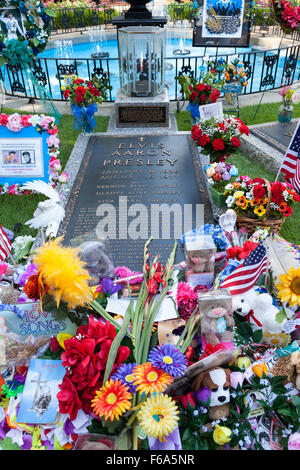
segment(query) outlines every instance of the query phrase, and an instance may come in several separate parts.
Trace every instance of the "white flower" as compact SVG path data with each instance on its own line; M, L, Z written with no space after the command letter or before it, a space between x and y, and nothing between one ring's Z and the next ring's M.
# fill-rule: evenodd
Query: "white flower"
M203 432L207 432L208 429L206 428L208 427L202 426L202 428Z
M198 416L199 414L198 410L194 410L193 412L194 416Z
M232 392L231 395L233 398L236 398L236 393L234 392Z
M244 444L243 440L240 440L239 442L239 446L241 446L241 448Z
M234 196L230 196L226 199L225 203L226 202L227 207L231 208L235 201L235 200Z
M28 119L28 123L29 121L34 127L38 125L40 122L42 118L40 117L42 116L37 115L33 115Z
M238 429L234 429L232 432L234 433L232 434L238 435L239 434L239 430Z
M225 186L225 190L226 190L230 191L234 189L234 186L230 183Z
M289 196L289 194L286 189L282 194L286 202L287 200L288 202Z

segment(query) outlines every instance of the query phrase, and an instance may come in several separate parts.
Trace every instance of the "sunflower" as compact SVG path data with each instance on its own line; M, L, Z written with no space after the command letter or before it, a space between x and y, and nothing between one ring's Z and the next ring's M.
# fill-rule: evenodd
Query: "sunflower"
M266 212L265 208L261 205L260 205L256 207L255 206L254 213L260 217L264 215Z
M123 384L121 380L115 380L110 379L106 383L98 392L97 390L95 397L92 401L92 408L96 415L102 417L106 420L110 419L111 423L114 419L118 420L121 415L131 408L131 401L132 395L129 391L129 388Z
M291 307L298 305L300 306L300 265L297 269L293 267L289 270L288 274L283 274L279 276L281 283L278 283L276 286L278 290L278 297L282 303L288 302Z
M133 383L136 387L136 390L146 394L156 392L164 391L169 384L173 381L173 378L168 374L159 369L155 368L149 361L145 363L137 366L133 369L132 373L135 379Z
M137 416L140 426L149 436L160 439L161 441L175 430L178 424L179 416L178 418L179 410L175 403L170 397L165 394L158 394L150 397L143 403Z
M47 287L49 295L54 296L58 307L61 300L67 303L70 309L87 304L90 299L88 281L91 279L87 270L84 268L85 264L79 257L79 250L75 248L61 246L61 238L51 240L44 244L38 249L33 259L34 262L38 267L39 282Z

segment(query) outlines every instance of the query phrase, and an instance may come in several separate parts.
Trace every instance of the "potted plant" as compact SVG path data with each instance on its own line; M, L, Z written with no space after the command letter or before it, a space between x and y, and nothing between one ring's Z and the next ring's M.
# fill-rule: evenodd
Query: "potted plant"
M220 207L225 206L225 200L226 198L224 194L225 187L229 182L234 181L238 174L238 169L233 165L229 163L222 162L218 163L215 162L204 167L204 171L205 171L208 178L209 187L211 192L212 198L216 205Z
M243 134L249 135L249 129L239 118L224 115L224 117L218 119L212 118L209 120L203 122L199 122L193 126L191 131L193 139L201 149L201 153L210 157L210 163L224 161L231 154L237 151L241 144L239 137Z
M293 103L296 103L298 99L298 95L296 93L291 87L287 86L286 86L282 88L281 88L279 92L278 92L281 97L282 95L282 103L279 109L278 118L279 122L283 123L290 122L293 117L294 111Z
M107 82L100 81L95 77L90 80L84 80L75 76L72 76L69 86L62 88L64 98L67 100L69 99L71 103L71 107L74 117L74 129L81 130L85 133L91 133L96 126L96 122L94 116L98 108L98 104L102 103L106 96L106 92L109 87Z

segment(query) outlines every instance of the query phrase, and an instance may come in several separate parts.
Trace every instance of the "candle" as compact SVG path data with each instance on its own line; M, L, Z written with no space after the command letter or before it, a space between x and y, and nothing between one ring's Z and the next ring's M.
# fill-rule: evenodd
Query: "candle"
M140 62L140 72L142 75L143 71L143 55L141 51Z

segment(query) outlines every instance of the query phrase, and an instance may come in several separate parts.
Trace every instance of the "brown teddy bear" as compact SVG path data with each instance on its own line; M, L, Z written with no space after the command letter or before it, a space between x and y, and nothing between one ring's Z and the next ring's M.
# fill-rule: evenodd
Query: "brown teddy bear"
M278 359L274 365L270 370L271 374L275 376L287 376L287 379L283 382L286 383L292 382L295 387L300 391L300 351L296 351L288 355L283 356Z
M205 337L205 341L213 346L215 346L220 343L233 341L233 331L231 331L234 324L234 320L232 314L232 309L231 296L227 294L227 290L223 289L216 289L203 294L199 294L199 306L200 314L202 314L201 323L201 334Z

